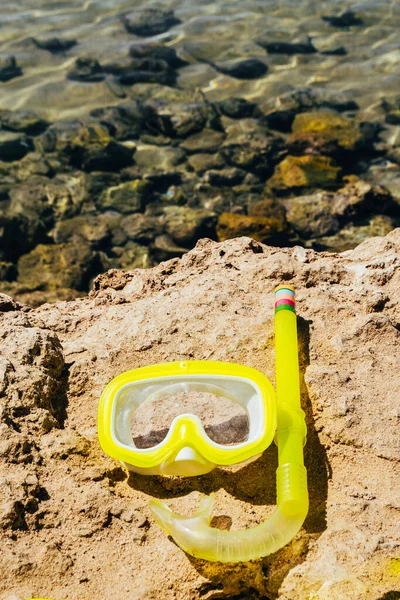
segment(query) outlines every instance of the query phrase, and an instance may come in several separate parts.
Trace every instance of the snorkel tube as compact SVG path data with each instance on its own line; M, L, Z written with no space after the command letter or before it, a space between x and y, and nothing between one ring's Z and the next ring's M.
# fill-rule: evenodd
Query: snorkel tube
M277 505L270 517L259 525L248 530L234 531L219 530L210 526L214 495L207 496L202 499L198 512L189 518L172 512L164 502L151 500L150 507L154 518L159 525L184 551L193 556L211 561L228 562L242 562L260 558L275 552L291 541L301 528L308 511L307 475L303 460L303 446L305 442L306 432L304 413L300 406L300 393L297 336L294 290L291 286L282 285L275 289L275 334L277 409L277 428L275 439L278 449L278 468L276 472L277 496Z

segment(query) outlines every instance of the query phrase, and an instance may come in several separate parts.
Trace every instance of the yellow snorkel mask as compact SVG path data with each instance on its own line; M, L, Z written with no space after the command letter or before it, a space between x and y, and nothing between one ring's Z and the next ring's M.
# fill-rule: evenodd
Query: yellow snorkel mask
M277 492L277 507L267 521L254 528L243 531L223 531L209 526L214 495L203 498L199 511L190 518L173 513L163 502L153 500L150 505L154 517L160 526L189 554L212 561L233 562L252 560L274 552L289 542L301 527L308 510L306 471L303 462L303 449L306 433L304 414L300 407L297 337L294 291L290 286L279 286L275 291L276 397L270 381L257 370L237 364L209 361L183 361L145 367L121 374L110 382L99 399L98 426L100 444L106 453L119 460L130 470L149 475L155 474L189 476L206 473L217 466L238 464L261 454L274 439L278 447ZM217 433L223 431L230 422L223 419L207 426L194 411L181 413L177 401L177 411L168 430L158 431L149 436L145 445L137 443L144 436L132 436L132 421L140 410L150 412L149 407L160 398L175 399L184 394L211 394L217 398L217 404L213 414L218 413L218 399L228 400L243 410L249 423L245 437L218 439Z

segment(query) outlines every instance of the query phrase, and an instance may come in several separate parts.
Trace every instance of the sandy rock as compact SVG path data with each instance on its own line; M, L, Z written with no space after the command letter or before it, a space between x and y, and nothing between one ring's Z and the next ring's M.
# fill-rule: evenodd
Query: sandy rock
M175 258L150 270L110 271L98 277L88 298L48 305L32 310L11 310L1 313L0 512L1 535L0 572L0 598L20 598L43 594L54 599L89 600L93 598L187 600L240 597L288 600L386 600L397 595L399 570L397 521L399 505L395 490L399 479L398 408L400 361L398 294L400 283L400 228L386 236L369 239L353 250L340 254L317 253L302 247L286 248L269 247L246 237L219 243L204 239L181 259ZM152 521L147 506L149 497L166 498L173 509L189 514L197 507L202 493L217 492L213 524L218 527L247 528L264 520L275 500L276 448L270 447L258 461L189 479L128 476L117 462L100 452L96 428L98 398L105 384L122 371L159 362L192 358L233 361L258 368L274 382L273 324L273 288L283 280L295 285L297 292L302 401L309 434L305 450L311 510L300 532L289 545L272 556L249 563L230 565L213 564L187 557ZM55 419L51 430L38 426L39 414ZM28 460L21 460L25 444ZM154 414L161 424L164 415Z

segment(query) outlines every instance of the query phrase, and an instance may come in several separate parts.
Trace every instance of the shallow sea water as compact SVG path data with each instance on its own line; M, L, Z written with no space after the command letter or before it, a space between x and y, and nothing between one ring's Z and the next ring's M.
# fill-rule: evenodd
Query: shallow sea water
M345 4L336 0L322 1L310 0L253 1L166 0L161 7L173 9L182 23L162 34L145 40L158 40L176 48L181 56L191 63L179 71L178 86L184 90L199 88L214 102L234 95L257 100L262 104L295 87L310 86L344 92L350 98L356 100L366 118L374 119L382 110L380 105L383 98L390 101L400 90L400 2L393 0L370 1ZM78 56L94 56L101 62L126 56L132 43L144 40L126 32L120 16L142 6L161 6L156 3L140 0L71 0L65 1L21 0L17 2L2 2L0 6L0 59L13 54L23 69L23 76L1 84L0 108L37 110L50 119L75 117L93 108L119 102L104 82L87 84L69 81L64 76ZM343 46L348 50L346 56L308 55L269 55L255 42L261 36L268 36L271 40L304 41L309 35L318 50L327 50ZM269 66L269 73L263 78L251 81L240 81L219 73L205 61L220 62L257 56ZM42 35L76 39L79 43L66 53L54 55L35 47L30 38ZM341 29L330 27L320 16L340 13L344 9L352 9L364 22L364 26ZM128 90L128 97L140 94L145 86L141 84Z
M0 164L0 281L3 291L25 302L36 304L86 293L97 274L112 268L146 268L190 250L201 236L221 240L246 234L272 245L299 245L338 252L352 248L369 236L384 235L400 224L400 0L370 0L345 3L338 0L169 0L154 2L150 0L0 0L0 73L12 56L23 73L0 84L0 111L15 111L17 125L7 125L10 114L6 112L0 133L3 152ZM323 96L329 109L345 105L343 127L357 127L361 137L351 152L323 144L317 136L294 142L284 122L290 112L299 114L324 107ZM174 49L185 66L161 66L137 67L159 82L127 85L124 75L138 77L129 55L132 46L155 42ZM127 31L123 17L144 7L171 10L179 21L161 35L141 37ZM352 210L332 216L331 177L341 171L333 188L355 195L351 182L371 186L372 201L366 191L353 215ZM262 77L238 79L220 72L247 59L257 59ZM260 38L269 42L313 44L314 53L269 53L259 44ZM34 111L47 120L45 133L20 134L26 111ZM238 97L256 104L253 115L225 113L221 102ZM81 81L77 59L94 59L102 72L95 82ZM69 50L55 53L38 47L33 38L77 41ZM362 23L347 27L332 26L322 17L339 15L351 10ZM136 106L153 116L137 125L142 117L130 116L132 129L125 130L122 114ZM305 182L291 179L299 163L309 165ZM58 265L58 252L73 269L64 276ZM49 200L47 185L52 185L56 200ZM122 104L117 111L94 110ZM280 169L288 172L279 183ZM71 206L63 206L65 193ZM209 110L218 120L213 125Z

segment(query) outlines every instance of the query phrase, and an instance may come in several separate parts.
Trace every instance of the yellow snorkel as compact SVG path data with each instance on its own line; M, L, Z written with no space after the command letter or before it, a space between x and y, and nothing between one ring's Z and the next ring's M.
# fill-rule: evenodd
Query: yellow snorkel
M262 453L272 442L274 435L278 450L277 489L277 505L271 516L263 523L251 529L242 531L225 531L210 527L213 495L203 498L197 513L190 517L175 514L161 501L154 500L149 504L155 520L167 534L171 535L180 547L189 554L211 561L232 562L247 561L271 554L287 544L300 529L308 510L308 500L306 470L303 463L303 447L306 435L305 415L300 406L300 396L296 321L294 291L290 286L279 286L275 291L276 397L271 383L263 374L252 368L237 364L212 361L184 361L152 365L123 373L111 381L104 390L99 402L98 423L99 440L104 451L124 464L127 469L146 475L167 475L190 476L206 473L218 466L239 464ZM142 405L149 414L152 401L166 395L170 405L174 406L174 393L195 393L200 392L213 393L216 399L225 397L244 410L249 420L249 432L246 440L230 445L211 438L204 424L194 410L176 414L165 437L149 447L139 447L132 433L132 420Z
M275 289L275 336L276 358L277 420L275 440L278 447L277 494L277 505L271 516L259 526L243 531L225 531L210 527L213 495L203 498L198 512L190 517L174 514L162 501L152 500L150 506L153 516L162 529L173 538L182 549L193 556L211 561L230 562L239 562L257 559L277 551L292 540L301 527L308 512L307 476L303 461L303 447L306 435L305 415L300 406L300 393L298 359L297 332L294 295L293 287L283 285Z

